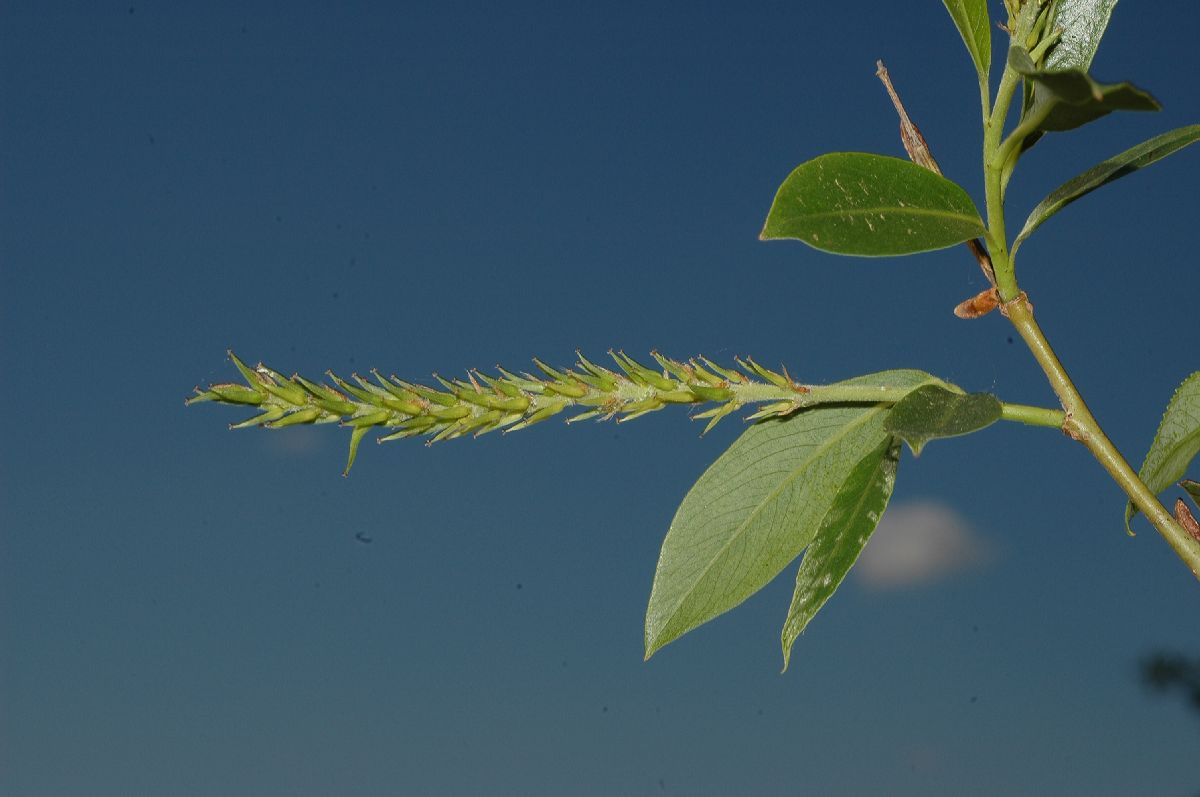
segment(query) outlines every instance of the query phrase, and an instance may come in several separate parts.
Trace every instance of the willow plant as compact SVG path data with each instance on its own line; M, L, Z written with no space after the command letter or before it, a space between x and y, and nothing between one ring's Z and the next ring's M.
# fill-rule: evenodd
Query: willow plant
M661 548L645 622L645 656L742 602L802 555L782 636L785 669L794 641L838 587L864 548L890 501L903 443L916 455L932 439L968 434L1001 420L1059 430L1088 449L1128 497L1125 524L1140 511L1200 579L1200 526L1182 498L1170 512L1157 497L1178 481L1194 501L1200 500L1200 483L1181 479L1200 448L1200 371L1188 377L1170 400L1139 473L1133 470L1102 431L1036 321L1032 304L1016 278L1015 257L1022 243L1052 216L1079 198L1200 140L1200 124L1172 130L1121 152L1060 185L1034 207L1015 237L1006 231L1005 190L1022 156L1049 134L1071 131L1113 112L1158 110L1158 101L1130 83L1100 84L1088 72L1117 0L1005 0L1007 19L994 26L985 0L942 0L970 55L978 80L983 126L984 214L962 187L943 176L931 151L901 102L882 63L877 71L900 117L901 140L910 160L855 152L828 153L798 166L779 187L760 238L793 239L829 253L869 257L905 255L965 244L990 285L954 309L961 318L976 318L997 310L1014 326L1049 381L1061 407L1038 407L1009 403L985 393L972 393L923 371L891 370L827 385L807 384L746 358L723 366L704 358L677 360L653 353L653 366L613 352L614 366L604 367L583 357L567 369L535 361L537 374L500 369L422 384L376 373L344 379L328 372L325 384L244 363L229 353L245 383L213 384L187 401L253 406L257 414L232 428L337 423L350 429L348 473L364 435L380 429L380 441L424 435L432 442L496 431L513 432L567 412L569 419L629 420L674 405L691 405L708 429L730 414L741 413L754 423L701 475L678 509ZM1009 37L1003 68L993 91L991 72L994 27Z

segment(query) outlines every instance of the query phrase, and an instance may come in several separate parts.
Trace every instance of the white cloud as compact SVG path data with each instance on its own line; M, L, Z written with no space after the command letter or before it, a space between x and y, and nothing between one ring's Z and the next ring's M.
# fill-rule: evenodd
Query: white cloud
M889 507L853 569L862 585L872 589L889 589L928 584L985 564L993 558L993 548L974 531L961 515L948 506L933 502L914 502Z
M260 443L272 454L285 459L306 458L310 457L323 448L328 437L338 435L327 427L320 428L311 426L295 426L282 429L252 429L242 432L260 435ZM350 437L347 432L344 437Z

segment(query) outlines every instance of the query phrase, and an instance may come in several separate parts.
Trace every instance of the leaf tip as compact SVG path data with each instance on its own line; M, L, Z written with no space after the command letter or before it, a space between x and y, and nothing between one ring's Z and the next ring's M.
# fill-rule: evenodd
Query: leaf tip
M1126 532L1128 536L1133 537L1137 536L1131 526L1131 521L1138 511L1131 501L1127 503L1124 520Z

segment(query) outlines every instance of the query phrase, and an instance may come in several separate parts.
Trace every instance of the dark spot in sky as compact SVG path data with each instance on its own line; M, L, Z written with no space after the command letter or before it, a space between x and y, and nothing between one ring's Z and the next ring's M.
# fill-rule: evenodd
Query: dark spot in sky
M339 297L339 292L335 291L331 293L331 295L333 299L338 299Z
M978 632L979 630L979 626L977 625L973 625L972 627L972 631L974 632Z
M1009 344L1013 344L1014 340L1012 336L1008 336L1007 339L1007 343Z
M281 215L276 215L274 220L278 223L279 223L283 220L282 219Z
M665 791L666 789L664 780L660 778L657 782L660 790Z
M354 364L355 363L355 359L352 355L350 358L349 356L349 362L350 364Z
M764 713L763 709L759 708L757 711L757 715L761 717Z
M374 540L364 532L358 532L354 534L355 539L361 543L370 544Z
M978 701L978 696L972 696L970 699L970 703L974 704Z
M566 662L568 661L564 660L561 663L561 667L565 669L566 668L568 663Z
M148 133L147 137L149 144L153 145L156 143L156 139L153 135Z
M241 33L246 35L247 31L247 26L243 25L242 27L241 25Z
M515 588L518 590L522 590L523 588L523 584L519 582L515 584Z
M132 16L135 12L135 7L131 5L128 9L128 14Z
M606 705L602 707L602 713L607 713L608 711L608 705L607 707Z

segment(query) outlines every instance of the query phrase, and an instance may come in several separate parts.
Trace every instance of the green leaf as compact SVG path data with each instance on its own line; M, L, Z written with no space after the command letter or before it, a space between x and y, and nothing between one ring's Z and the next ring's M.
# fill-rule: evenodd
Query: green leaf
M944 5L952 18L972 58L980 83L987 85L991 58L991 22L988 15L986 0L943 0Z
M1186 479L1180 482L1180 485L1188 494L1192 498L1193 502L1200 506L1200 482Z
M1045 65L1048 70L1080 69L1085 71L1089 68L1109 22L1110 16L1118 0L1060 0L1054 17L1049 26L1051 30L1061 30L1061 37L1047 55Z
M863 549L885 510L893 490L900 452L899 442L889 435L856 465L844 482L813 540L806 550L796 577L796 585L781 636L785 672L788 666L793 644L819 610L838 588Z
M1048 25L1048 30L1057 30L1061 33L1059 41L1050 49L1045 59L1045 70L1056 71L1075 69L1088 72L1117 0L1060 0ZM1044 92L1035 92L1033 80L1026 80L1021 121L1025 120L1035 109L1035 105L1040 106L1045 103ZM1027 151L1045 134L1041 131L1035 131L1026 137L1022 143L1021 151Z
M1164 133L1127 150L1103 162L1080 174L1058 187L1033 209L1012 246L1013 255L1022 242L1047 219L1072 202L1106 184L1121 178L1155 162L1195 142L1200 139L1200 125L1191 125Z
M710 466L686 495L670 526L660 554L646 616L645 645L647 659L667 643L737 605L769 582L811 542L852 471L865 455L891 436L883 427L889 405L870 404L854 405L819 405L779 420L768 420L750 427ZM914 388L938 381L924 372L900 370L859 377L839 384Z
M1200 372L1196 372L1187 378L1174 393L1167 407L1152 444L1138 475L1156 496L1182 477L1191 461L1200 451ZM1131 501L1127 505L1125 518L1128 530L1130 520L1138 513Z
M762 240L794 238L818 249L838 254L866 256L900 255L945 248L986 234L977 210L968 195L960 186L931 171L901 159L865 153L830 153L802 164L793 171L779 188L760 236Z
M915 456L919 455L927 442L932 439L964 435L983 429L1000 419L1002 408L1000 402L992 395L984 393L966 394L953 392L936 385L927 385L911 392L895 404L885 423L885 428L908 443Z
M1129 83L1111 84L1099 84L1082 69L1070 69L1055 71L1036 68L1027 51L1020 47L1012 47L1009 52L1009 64L1015 71L1035 83L1035 102L1025 115L1032 118L1042 117L1037 129L1045 131L1063 131L1073 129L1118 110L1139 111L1156 111L1162 108L1152 96Z

